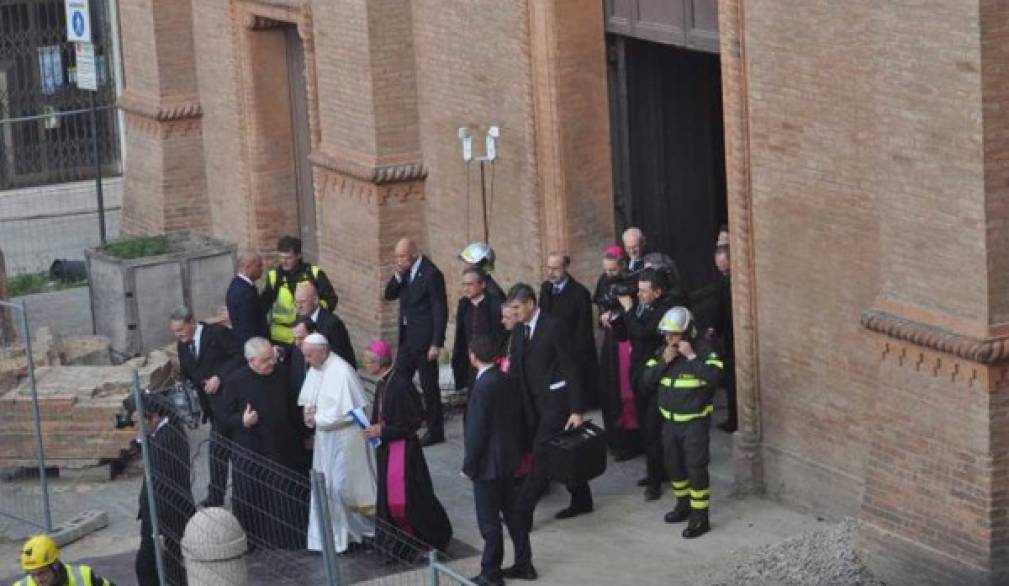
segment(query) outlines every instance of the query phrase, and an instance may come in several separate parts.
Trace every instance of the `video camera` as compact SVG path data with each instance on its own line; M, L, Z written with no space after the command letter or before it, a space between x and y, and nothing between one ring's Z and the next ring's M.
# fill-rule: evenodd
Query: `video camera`
M189 381L176 383L170 387L159 389L144 389L144 412L153 412L163 416L175 416L191 429L195 429L199 426L202 415L202 410L198 394L194 386ZM123 400L121 410L115 414L114 421L115 429L122 429L134 427L133 413L137 411L135 395L132 393Z
M603 285L603 294L601 300L601 304L605 310L619 310L621 307L617 297L626 296L634 297L638 289L637 273L616 276L607 278Z

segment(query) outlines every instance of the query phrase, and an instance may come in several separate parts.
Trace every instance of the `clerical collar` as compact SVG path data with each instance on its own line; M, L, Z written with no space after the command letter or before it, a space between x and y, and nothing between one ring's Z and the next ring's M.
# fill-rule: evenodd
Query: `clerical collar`
M485 294L481 294L479 297L475 298L471 298L470 301L473 306L479 306L480 303L484 300L486 296Z

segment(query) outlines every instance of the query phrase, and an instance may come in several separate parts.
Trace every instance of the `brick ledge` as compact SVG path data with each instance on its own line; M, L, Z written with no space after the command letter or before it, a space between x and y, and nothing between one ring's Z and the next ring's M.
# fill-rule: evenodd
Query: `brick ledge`
M126 112L160 122L168 122L189 119L194 119L202 117L202 107L199 101L195 99L187 99L171 102L163 102L152 96L147 96L126 90L118 99L117 106Z
M336 173L377 185L383 185L421 180L427 178L427 170L421 161L416 161L384 165L372 165L359 163L324 151L315 151L308 157L312 163Z
M864 310L861 315L860 324L868 330L922 347L981 364L990 365L998 364L1009 360L1009 337L979 338L958 334L932 325L917 322L878 310Z

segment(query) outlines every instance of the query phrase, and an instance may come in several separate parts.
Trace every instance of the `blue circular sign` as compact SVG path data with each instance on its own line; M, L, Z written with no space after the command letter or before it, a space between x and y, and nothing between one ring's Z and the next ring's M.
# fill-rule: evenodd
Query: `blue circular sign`
M72 19L72 26L74 33L76 37L82 37L85 31L85 23L83 14L79 10L73 12Z

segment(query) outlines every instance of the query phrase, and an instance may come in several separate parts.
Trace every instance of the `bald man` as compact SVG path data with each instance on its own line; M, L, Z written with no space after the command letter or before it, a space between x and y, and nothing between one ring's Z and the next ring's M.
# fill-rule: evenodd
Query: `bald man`
M644 268L644 262L646 238L640 228L634 227L630 227L623 232L622 237L622 241L628 258L627 273L635 273Z
M427 431L420 441L424 447L445 441L438 370L438 357L444 345L448 311L444 276L431 260L419 253L416 245L412 240L405 238L396 243L394 257L396 271L386 286L384 296L386 300L399 300L399 350L397 354L396 367L409 381L418 370L424 397Z
M256 282L262 277L264 266L262 257L257 253L249 251L244 251L237 256L238 272L229 285L226 295L226 304L234 336L240 346L253 337L268 337L268 328L266 318L267 311L260 303Z

